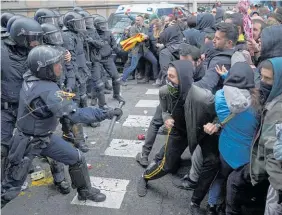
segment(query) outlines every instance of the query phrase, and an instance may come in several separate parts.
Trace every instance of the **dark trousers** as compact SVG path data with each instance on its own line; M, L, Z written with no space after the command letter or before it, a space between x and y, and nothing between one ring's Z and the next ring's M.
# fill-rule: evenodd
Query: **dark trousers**
M247 164L233 171L229 176L227 182L226 208L226 215L240 215L244 214L242 211L242 206L252 204L253 208L264 207L266 199L267 191L269 185L268 180L263 181L255 186L252 186L250 175L250 166L251 165ZM261 208L262 213L257 212L253 214L259 215L263 214L264 208ZM257 199L255 203L250 200L255 197Z
M156 111L148 129L147 135L146 136L145 143L142 148L142 154L145 156L149 156L150 153L154 144L159 128L164 124L162 117L162 110L160 106L161 105L157 106Z
M214 179L218 171L219 167L219 162L218 141L218 136L216 135L207 135L201 140L200 145L202 151L203 159L203 164L201 172L199 178L197 188L194 190L191 201L199 206L209 190L210 186Z
M182 153L184 152L187 146L187 139L186 135L181 135L179 131L174 128L172 128L167 137L167 139L165 145L161 150L160 154L163 154L163 158L161 160L157 159L150 164L145 171L143 175L146 181L147 180L152 180L157 179L161 177L174 170L176 165L178 165L181 158Z
M15 127L17 117L18 105L19 104L15 104L8 107L8 109L1 108L1 145L5 145L7 146L9 145L8 141L12 138L13 134L13 131Z
M31 165L34 157L39 155L50 158L54 160L70 166L74 165L80 161L80 156L79 151L72 146L72 145L65 141L60 137L53 134L50 137L50 142L46 144L42 143L47 147L40 146L40 142L35 145L34 146L30 144L27 148L22 150L28 150L23 154L23 158L16 156L17 161L9 162L8 167L5 171L3 178L1 190L1 197L4 201L9 201L15 198L21 192L21 187L26 179ZM9 157L15 153L15 150L12 150L14 144L22 144L18 141L24 141L27 137L20 133L16 132L16 133L11 141L11 149L9 153Z
M113 59L110 55L109 57L105 58L103 58L100 62L105 70L109 75L112 79L114 81L118 79L119 77L117 69Z

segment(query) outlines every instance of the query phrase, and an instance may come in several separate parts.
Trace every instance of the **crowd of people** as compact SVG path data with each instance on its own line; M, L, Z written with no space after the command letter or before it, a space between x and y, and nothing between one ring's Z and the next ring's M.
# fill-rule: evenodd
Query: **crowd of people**
M106 18L98 15L93 16L83 9L77 7L63 15L50 9L40 9L35 12L34 19L11 13L3 13L1 17L1 180L1 199L2 207L17 197L30 170L35 156L47 157L54 177L54 183L61 193L66 194L70 192L70 184L65 180L64 165L69 165L69 172L73 187L77 188L79 200L105 201L106 197L98 189L91 187L87 165L83 154L89 150L84 137L83 123L96 128L102 120L122 117L121 109L107 107L104 93L113 93L113 98L120 102L125 102L120 93L120 86L127 86L127 80L136 78L138 83L148 83L153 79L155 87L159 87L159 105L150 124L142 151L136 157L137 163L146 168L138 180L137 193L140 197L146 196L149 181L158 179L178 169L182 154L188 146L191 156L192 169L183 177L172 182L177 188L193 191L189 210L191 215L201 214L200 204L208 194L207 214L243 215L250 205L258 209L255 214L282 215L282 31L282 10L279 6L272 12L260 17L260 10L248 15L240 10L226 13L219 3L209 13L201 13L196 16L186 17L177 10L168 16L158 17L154 14L148 17L140 15L133 17L128 13L133 23L124 30L123 41L141 34L141 39L128 51L124 51L122 46L116 43L113 34L109 31ZM163 146L152 161L148 159L158 133L166 134L167 138ZM127 56L122 75L119 75L112 55L113 51L118 56ZM62 126L63 137L55 134L58 118ZM112 79L112 85L107 80Z

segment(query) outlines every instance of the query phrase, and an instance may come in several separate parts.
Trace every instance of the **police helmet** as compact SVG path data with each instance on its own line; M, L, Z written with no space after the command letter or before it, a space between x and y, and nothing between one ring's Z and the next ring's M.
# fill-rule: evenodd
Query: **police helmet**
M83 18L84 16L86 27L86 28L91 29L95 28L94 27L94 18L86 11L80 11L79 13Z
M97 30L103 31L107 31L108 29L108 24L106 18L102 16L98 16L94 18L94 25Z
M10 35L11 37L18 46L28 48L33 48L33 47L42 43L42 38L43 34L42 29L39 23L34 20L29 18L24 17L22 18L16 19L11 26L10 31Z
M84 11L84 9L80 7L74 7L73 10L74 11L78 13L82 11Z
M41 25L41 26L43 33L43 43L49 45L61 45L63 44L63 40L61 32L59 28L54 25L47 23L45 23Z
M69 30L78 32L82 31L86 31L86 27L84 18L78 13L77 12L69 11L71 12L67 12L64 16L64 21L63 19L64 24Z
M5 14L4 12L1 16L1 32L3 31L7 31L7 24L10 18L11 18L15 15L13 13L7 12Z
M41 8L43 9L39 9L35 12L34 17L34 18L39 24L48 23L58 26L59 26L58 23L59 16L55 14L52 10Z
M60 28L62 28L64 24L63 23L63 16L59 11L55 10L53 10L54 14L58 17L58 24Z
M11 18L9 20L7 24L7 31L9 34L12 25L16 19L23 18L25 17L21 15L16 15Z
M56 82L60 76L56 76L55 72L54 71L54 65L56 64L60 64L62 65L64 53L50 46L43 45L35 47L31 50L28 56L27 62L30 70L32 74L38 78L45 80L48 80Z

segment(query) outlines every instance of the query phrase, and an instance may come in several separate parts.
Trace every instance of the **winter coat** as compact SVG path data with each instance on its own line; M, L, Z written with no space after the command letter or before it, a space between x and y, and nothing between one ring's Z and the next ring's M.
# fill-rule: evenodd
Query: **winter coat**
M145 53L149 51L148 46L149 41L143 41L145 42L137 43L135 47L131 50L132 54L136 54L140 52L143 53ZM139 27L135 25L130 28L130 37L134 36L139 33L145 33L143 34L148 35L148 33L149 29L145 26L144 25L141 27Z
M282 66L281 68L282 61L282 57L277 58L271 58L270 61L272 63L274 72L274 81L272 89L264 107L261 118L261 123L256 137L253 142L252 149L250 168L251 179L253 186L260 182L268 179L274 189L282 191L282 180L281 182L282 174L282 160L279 161L274 158L274 145L277 145L278 138L277 137L279 133L279 128L281 129L282 120L282 116L281 112L282 108Z

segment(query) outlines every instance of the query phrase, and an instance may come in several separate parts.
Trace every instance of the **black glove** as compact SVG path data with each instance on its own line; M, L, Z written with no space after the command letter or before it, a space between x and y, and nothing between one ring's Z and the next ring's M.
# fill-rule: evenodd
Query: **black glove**
M115 116L117 116L117 121L120 119L123 114L122 110L119 108L114 108L116 109L112 109L108 110L108 118L111 119Z
M282 202L282 191L280 190L277 191L278 195L278 202L276 203L281 204Z
M67 90L65 91L71 93L72 91L73 90L69 87L68 87L64 90Z

